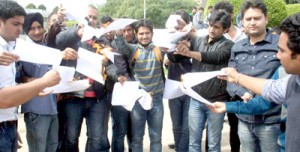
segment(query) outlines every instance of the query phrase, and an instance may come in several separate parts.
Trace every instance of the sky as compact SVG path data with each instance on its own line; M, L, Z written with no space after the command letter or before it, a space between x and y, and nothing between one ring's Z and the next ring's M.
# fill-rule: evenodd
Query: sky
M42 4L44 4L46 7L48 9L46 10L51 12L53 8L59 5L59 4L68 5L68 6L73 5L82 6L90 4L95 4L95 5L99 4L100 5L106 2L106 0L74 0L16 0L19 4L25 8L29 3L33 3L37 7Z

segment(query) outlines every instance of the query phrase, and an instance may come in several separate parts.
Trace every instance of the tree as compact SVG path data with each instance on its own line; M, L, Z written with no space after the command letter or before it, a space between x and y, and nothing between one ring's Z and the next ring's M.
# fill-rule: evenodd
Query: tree
M286 4L292 4L299 3L300 1L298 0L284 0Z
M268 25L269 27L273 27L279 25L280 21L284 19L287 15L287 11L285 6L285 2L282 0L264 0L262 1L266 4L268 11L269 22ZM240 12L240 9L242 5L244 2L244 0L229 0L229 1L234 7L234 15L233 19L235 24L235 19L236 15ZM213 6L218 2L221 0L208 0L206 5L205 12L207 12L207 9L209 5Z
M45 5L42 4L38 6L38 9L45 10L46 10L46 9Z
M36 6L32 3L29 4L25 7L28 9L36 9Z
M165 22L170 14L171 14L177 10L181 9L186 11L189 13L194 5L195 7L196 5L197 4L193 1L171 0L147 0L146 5L147 6L146 11L146 19L150 20L153 24L155 28L164 28L165 26ZM107 15L109 15L114 18L127 17L138 19L142 19L144 15L144 3L143 1L131 0L107 0L107 1L104 5L100 6L100 16Z

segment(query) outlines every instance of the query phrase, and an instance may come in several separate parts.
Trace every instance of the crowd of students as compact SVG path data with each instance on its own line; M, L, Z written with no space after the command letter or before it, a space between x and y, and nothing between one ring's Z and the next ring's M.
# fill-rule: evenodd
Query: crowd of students
M28 13L16 2L8 0L0 0L0 150L6 152L15 152L18 148L17 117L19 104L24 117L26 128L26 138L30 152L65 152L74 152L79 151L78 143L83 119L86 118L87 132L87 139L85 151L104 151L121 152L125 151L124 140L127 136L128 151L139 152L143 151L143 139L147 122L150 141L150 152L162 152L162 133L164 109L163 96L166 78L180 82L180 75L190 72L204 72L224 70L227 75L214 78L191 88L197 93L214 104L209 106L187 95L168 100L174 137L175 151L182 152L198 152L202 150L201 146L203 130L207 127L207 151L221 151L221 139L225 112L227 112L230 126L230 141L231 151L240 151L240 146L243 152L273 152L280 151L295 152L299 149L300 137L299 127L300 122L296 112L300 107L298 101L300 93L300 41L300 12L288 17L281 22L279 26L282 32L275 34L267 29L268 19L268 13L266 5L260 0L246 0L241 8L243 30L233 24L233 6L227 1L222 1L214 5L206 22L208 26L206 30L207 34L197 35L196 29L191 31L177 43L176 51L170 52L166 49L154 45L152 40L153 34L153 24L147 20L140 20L127 26L123 29L109 32L100 37L94 37L86 41L81 41L84 31L84 25L79 24L69 28L64 27L64 10L61 8L52 12L48 18L47 34L44 28L44 19L40 13ZM48 65L19 61L19 56L12 53L16 40L23 31L27 35L26 40L42 45L59 49L63 57L61 66L76 67L78 56L77 50L81 47L94 53L103 54L104 49L121 54L115 56L114 62L107 60L103 60L105 83L103 84L76 72L74 77L76 80L89 79L90 87L82 91L59 94L51 94L51 92L43 92L44 89L58 84L60 80L59 74ZM146 109L137 101L133 107L132 111L128 111L122 106L115 106L111 104L113 87L116 82L123 83L127 81L138 81L141 88L152 96L152 109ZM95 6L89 5L87 11L86 18L89 26L96 28L101 20L101 29L104 29L115 20L106 14L100 20L98 10ZM177 33L183 31L188 24L203 23L196 20L195 14L192 22L189 14L181 9L173 13L181 17L175 28ZM108 140L108 121L112 118L112 141ZM168 69L168 74L165 79L164 66Z

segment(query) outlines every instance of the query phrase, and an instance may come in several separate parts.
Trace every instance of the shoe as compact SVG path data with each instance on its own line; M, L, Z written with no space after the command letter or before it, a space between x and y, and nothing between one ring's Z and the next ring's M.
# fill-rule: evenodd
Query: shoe
M171 149L175 149L175 144L171 143L173 144L168 144L168 147Z

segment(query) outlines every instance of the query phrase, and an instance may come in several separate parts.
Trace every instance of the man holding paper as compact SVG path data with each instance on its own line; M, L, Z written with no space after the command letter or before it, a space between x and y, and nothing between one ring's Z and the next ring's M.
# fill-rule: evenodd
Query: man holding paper
M9 151L16 152L18 147L17 136L17 106L27 101L31 98L37 95L43 90L47 87L53 86L57 84L60 80L59 74L54 71L50 71L40 78L28 83L17 85L15 81L17 70L15 65L15 61L19 58L17 56L10 53L13 49L15 45L16 38L18 38L22 30L22 25L24 22L25 11L20 5L13 1L0 1L0 65L0 72L1 74L0 81L0 129L4 132L0 137L0 149L4 151ZM46 94L48 93L40 93L42 94Z
M135 80L140 82L140 87L152 96L153 107L149 110L145 110L140 102L136 102L133 108L131 113L132 129L132 151L143 151L143 139L145 128L146 121L149 127L150 141L151 141L150 150L152 152L161 152L162 150L161 137L162 133L163 111L162 94L164 89L164 74L162 70L162 62L163 54L159 47L155 46L152 42L153 32L153 27L151 22L147 20L140 20L135 23L135 31L138 44L127 44L122 36L124 34L120 31L117 32L117 37L115 40L117 46L119 50L127 56L129 60L131 69L133 73Z
M89 79L91 86L87 89L83 91L73 92L62 94L62 100L58 102L62 102L62 110L64 119L65 131L65 136L60 147L62 151L68 151L77 152L79 151L78 144L83 118L86 118L87 130L87 136L86 151L108 151L110 147L106 131L105 130L105 121L107 110L108 103L105 101L106 93L104 89L104 85L94 79L88 78L82 74L76 71L75 75L75 79ZM59 33L56 38L56 44L61 51L67 47L70 47L76 50L80 49L84 50L89 54L93 54L97 56L96 52L101 52L101 50L109 44L103 38L97 39L89 39L91 40L80 42L83 35L83 26L75 26ZM88 6L88 10L86 18L89 22L89 25L96 29L98 17L99 16L97 8L93 5ZM62 63L63 65L71 67L78 67L78 62L81 58L79 54L79 59L77 60L64 60ZM96 77L100 79L103 73L99 72ZM101 61L99 59L97 66L102 66Z
M185 41L181 42L177 47L177 53L192 58L192 72L204 72L222 70L220 69L227 66L230 55L231 47L233 46L233 42L225 38L223 34L227 32L231 24L230 22L231 20L230 16L226 13L222 11L214 11L209 19L208 36L202 37L197 37L189 43ZM208 107L203 103L192 98L190 102L189 112L188 116L189 122L189 152L196 152L201 151L202 132L203 131L207 120L208 126L208 151L220 151L220 147L221 133L223 126L224 114L216 114L210 111ZM228 95L226 91L226 82L218 80L216 77L193 87L191 88L205 98L212 102L216 101L224 101L228 99Z

